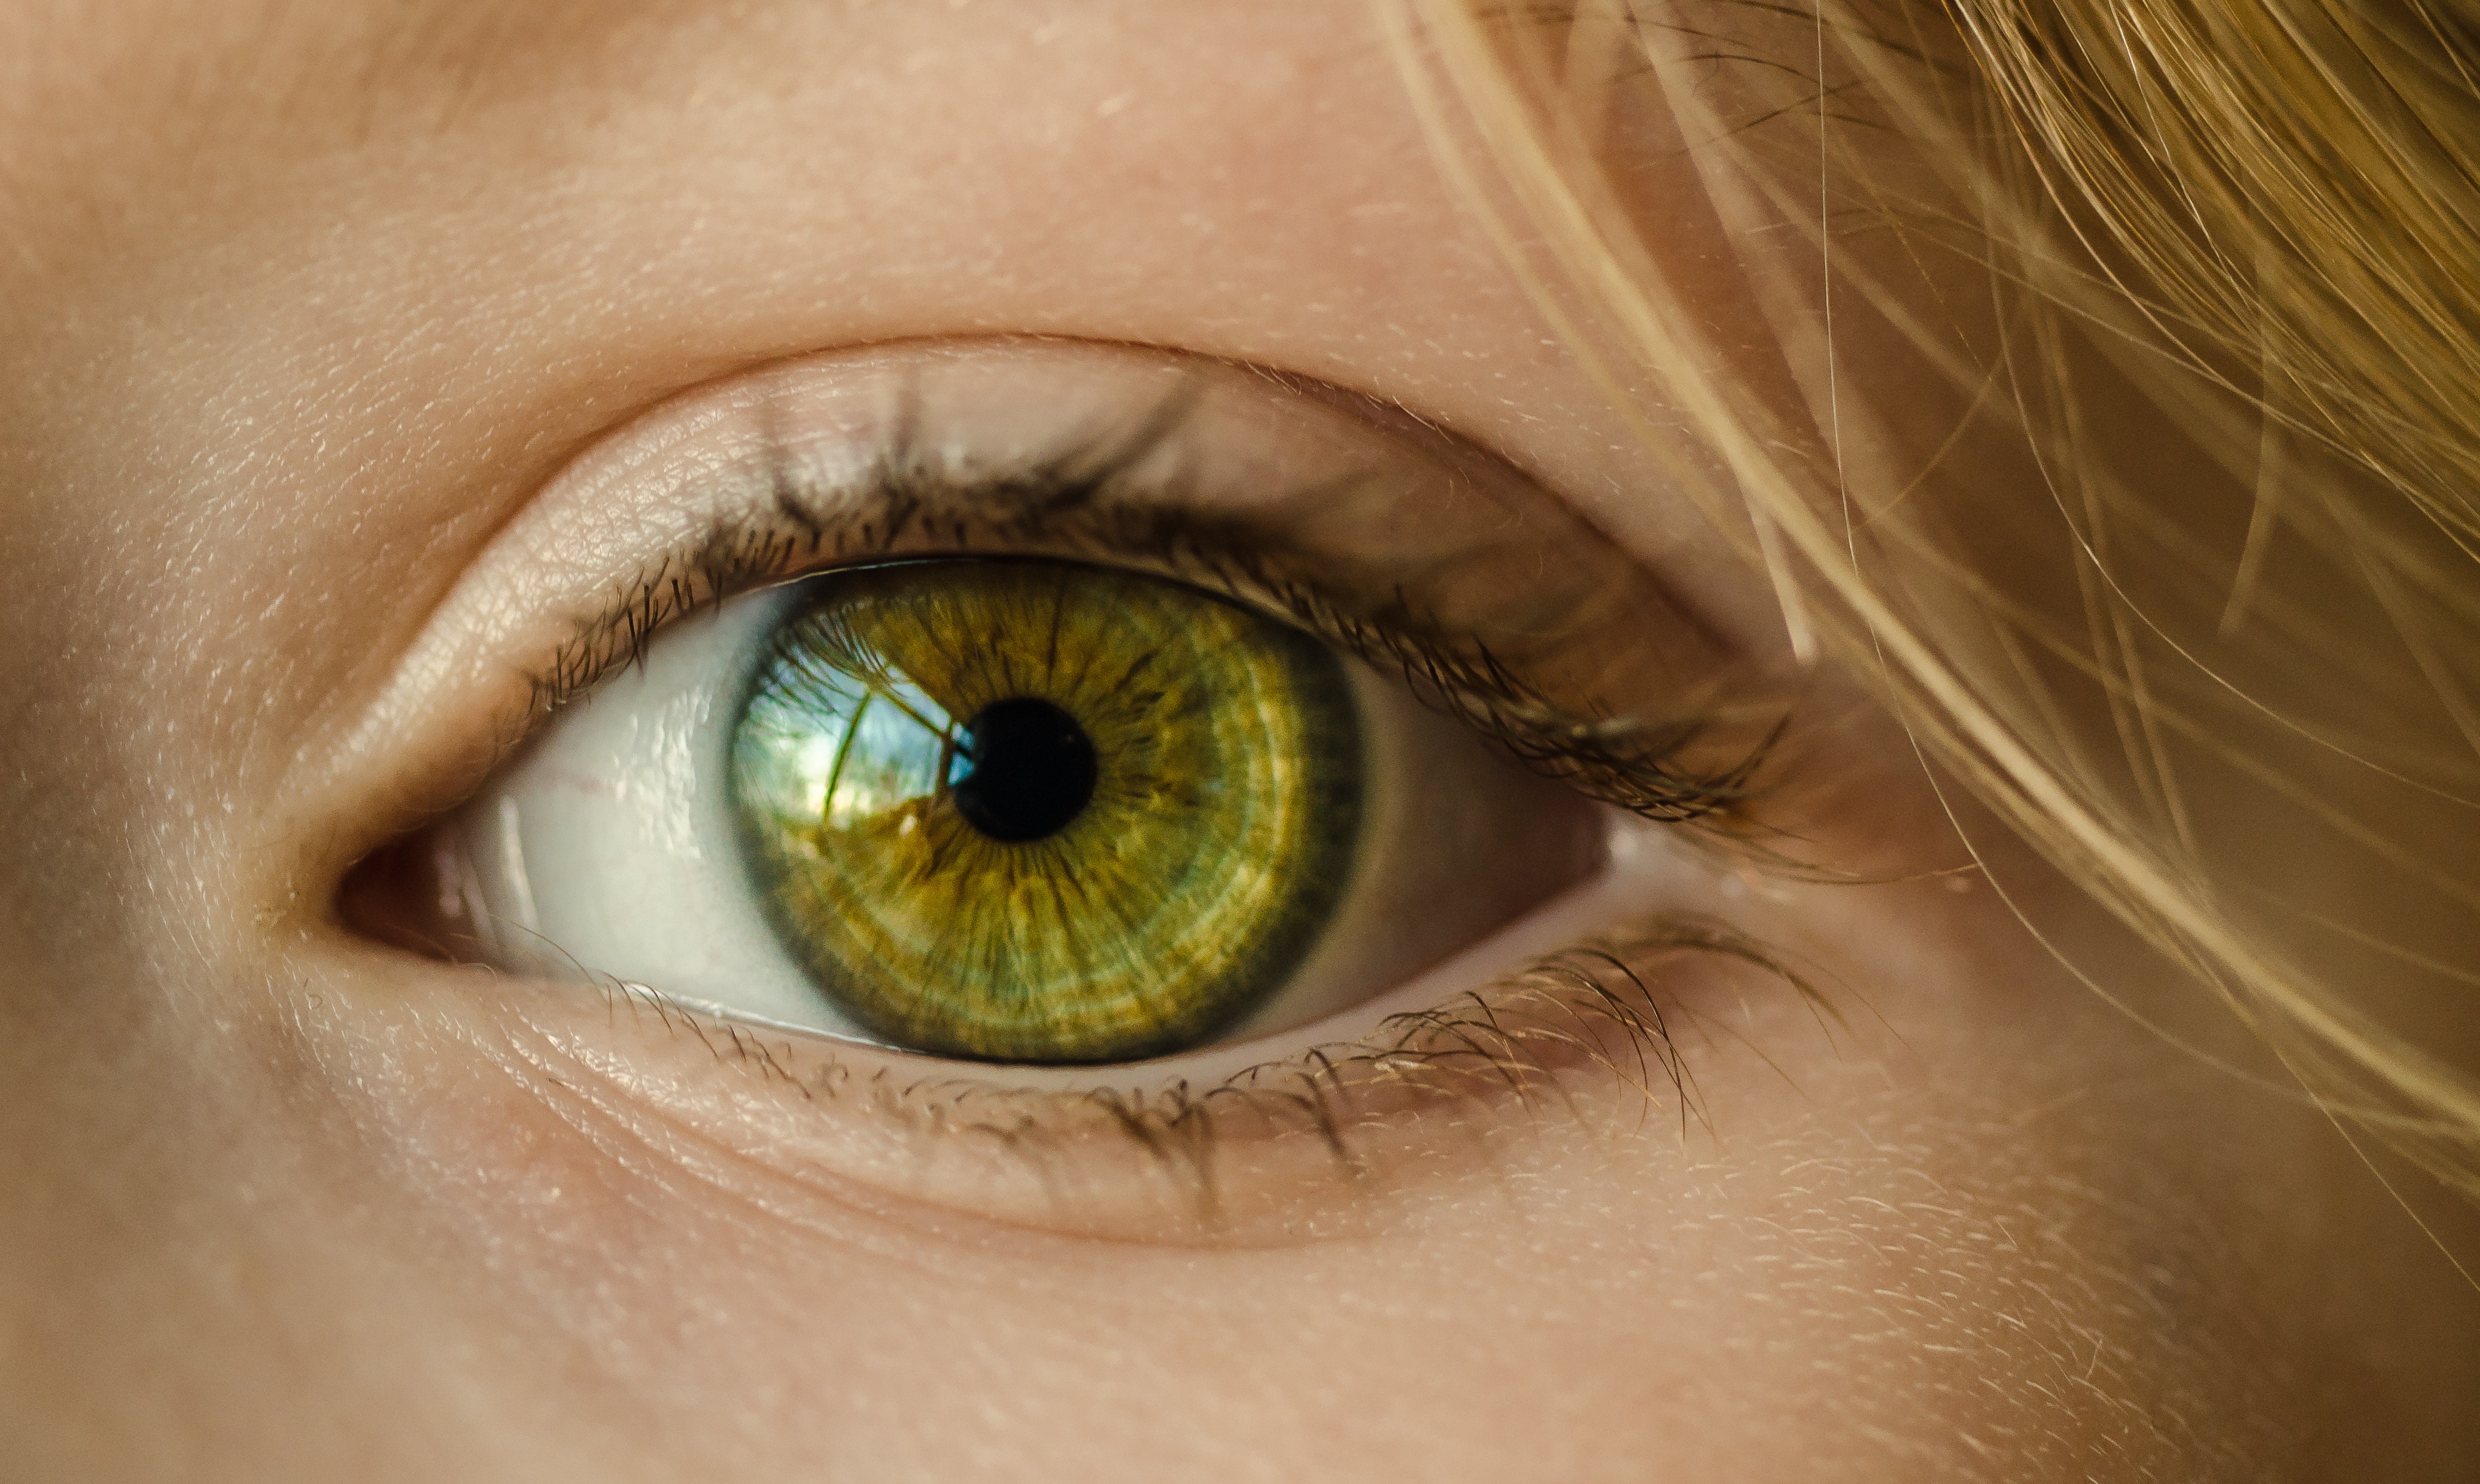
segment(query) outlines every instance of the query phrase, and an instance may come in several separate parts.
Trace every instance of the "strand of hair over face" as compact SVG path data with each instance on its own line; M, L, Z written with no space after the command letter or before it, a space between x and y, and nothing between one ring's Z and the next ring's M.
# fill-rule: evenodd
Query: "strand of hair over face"
M2480 1198L2480 1082L2442 1048L2479 941L2480 762L2480 440L2468 392L2480 377L2480 7L2421 0L1943 0L1942 9L1819 0L1812 7L1662 0L1374 0L1438 152L1550 319L1666 474L1740 540L1781 596L1790 649L1827 652L1878 678L1920 743L2014 828L2262 1036L2316 1097L2467 1194ZM1974 516L2048 531L2075 611L2044 611L1976 558L1914 498L1935 467L1889 476L1897 415L1838 366L1831 318L1858 305L1895 327L1983 422L2026 447L2041 486L1986 499ZM1622 105L1666 111L1760 302L1815 309L1773 315L1791 391L1771 397L1686 303L1653 214L1632 196L1608 120ZM1885 232L1994 287L1997 352L1965 354L1836 243L1859 229ZM2220 526L2119 448L2092 367L2137 395L2237 515ZM2323 851L2358 895L2260 879L2269 857L2316 859ZM1718 69L1761 65L1780 106L1716 105ZM1873 164L1890 128L1940 175L1923 190ZM1744 43L1740 28L1811 26L1810 58ZM2364 905L2383 897L2429 904L2415 932ZM2266 818L2297 837L2276 852L2235 845ZM2319 708L2293 695L2310 678L2351 704ZM2098 748L2073 719L2082 708L2105 719Z

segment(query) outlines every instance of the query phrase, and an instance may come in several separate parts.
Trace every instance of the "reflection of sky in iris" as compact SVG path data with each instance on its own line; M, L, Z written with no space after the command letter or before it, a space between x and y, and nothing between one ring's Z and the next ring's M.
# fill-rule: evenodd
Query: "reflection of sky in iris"
M768 751L779 773L776 798L796 806L802 818L843 830L938 789L943 760L949 760L942 733L955 729L943 709L909 681L900 680L875 691L848 679L831 692L780 698L772 710Z

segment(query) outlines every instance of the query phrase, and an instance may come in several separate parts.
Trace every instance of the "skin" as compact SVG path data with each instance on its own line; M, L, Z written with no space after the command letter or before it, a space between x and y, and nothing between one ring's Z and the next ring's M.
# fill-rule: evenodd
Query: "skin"
M1767 887L1707 872L1666 905L1719 913L1843 985L1839 1028L1775 986L1692 972L1673 991L1722 1031L1692 1041L1702 1125L1589 1076L1569 1111L1410 1126L1415 1146L1362 1205L1259 1181L1226 1234L1029 1211L969 1186L926 1201L795 1156L845 1113L797 1110L679 1031L615 1016L592 994L512 985L371 944L332 909L351 861L453 793L455 723L352 739L455 579L567 460L634 414L744 367L881 340L1032 332L1145 344L1276 366L1400 403L1522 466L1697 601L1752 654L1783 647L1770 593L1638 452L1438 172L1376 28L1356 3L717 3L0 7L0 1454L26 1479L1334 1478L2446 1479L2469 1458L2480 1300L2260 1054L1983 821L1962 815L1998 877L2086 970L2264 1085L2215 1069L2111 1011L2056 963L1988 886ZM1829 855L1893 874L1955 865L1965 853L1898 727L1823 680L1836 745L1799 750L1805 820ZM2423 1206L2447 1248L2473 1250L2469 1218Z

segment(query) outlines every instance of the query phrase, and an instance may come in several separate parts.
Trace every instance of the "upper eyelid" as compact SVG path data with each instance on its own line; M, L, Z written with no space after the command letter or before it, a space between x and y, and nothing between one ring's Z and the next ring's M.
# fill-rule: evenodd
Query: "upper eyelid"
M1558 509L1576 536L1617 557L1618 548L1548 489L1501 456L1403 408L1278 368L1095 342L1092 349L1194 361L1190 378L1100 434L1068 438L1012 467L990 470L963 481L925 477L912 467L903 437L873 452L879 466L864 483L874 491L900 497L876 516L899 526L929 519L954 522L960 550L968 538L1038 541L1063 510L1103 508L1122 525L1113 554L1140 560L1185 538L1194 553L1210 549L1227 557L1247 550L1299 557L1279 521L1199 517L1175 499L1128 498L1118 487L1139 457L1160 446L1200 397L1199 372L1229 371L1311 406L1372 424L1367 431L1380 440L1419 442L1418 455L1465 470L1485 467L1499 485ZM578 622L562 647L586 653L615 640L623 663L644 638L650 602L678 604L662 617L685 615L702 603L841 562L888 555L896 531L874 529L871 518L809 507L815 493L806 487L771 416L758 478L769 496L767 513L785 524L772 533L746 519L697 549L672 551L615 584L605 604ZM1740 648L1724 627L1640 563L1621 557L1633 576L1656 589L1670 619L1718 655ZM717 596L692 590L694 583L732 569L747 569L751 582ZM560 697L583 687L559 676L556 655L533 689ZM808 550L796 553L726 550L777 539L789 546L806 536ZM1436 639L1453 631L1406 614L1397 626ZM1326 492L1310 488L1284 491L1268 503L1279 504ZM1082 343L1010 338L1001 346L1086 345ZM1156 524L1155 532L1128 540L1128 524ZM834 550L823 550L820 537L831 530L839 539ZM1226 594L1248 601L1256 596L1231 585ZM1219 574L1207 574L1207 586L1222 586ZM1004 500L997 515L982 512Z
M1348 424L1369 448L1392 447L1452 473L1452 490L1423 490L1477 504L1461 514L1531 527L1509 538L1531 543L1545 567L1557 556L1588 556L1613 577L1601 587L1646 595L1664 613L1659 627L1719 664L1733 646L1723 630L1584 521L1565 501L1495 455L1356 394L1279 371L1124 345L1010 340L890 346L782 364L692 394L615 430L550 482L462 576L345 751L402 753L408 737L447 726L448 712L472 731L477 705L489 717L487 757L444 737L430 745L460 757L447 777L408 781L406 823L452 806L466 784L530 735L545 699L578 692L661 623L723 595L695 589L719 567L735 567L740 591L834 564L826 559L787 562L785 550L720 551L736 540L788 542L794 528L815 535L832 515L787 497L838 482L800 479L791 451L802 440L800 400L817 397L810 377L867 372L878 361L950 370L995 360L1030 364L1028 374L1089 359L1139 375L1211 376L1269 402L1297 402L1293 422L1321 421L1330 443ZM1270 550L1283 544L1281 522L1257 520L1250 538ZM843 557L870 554L886 545L856 525ZM1054 424L1040 451L1054 458L1073 443ZM1189 511L1177 521L1192 535L1214 521ZM877 460L885 449L853 448L844 456ZM1114 514L1146 518L1134 502L1114 506ZM1032 462L1020 458L1007 473L1020 477ZM1223 513L1227 536L1243 525Z

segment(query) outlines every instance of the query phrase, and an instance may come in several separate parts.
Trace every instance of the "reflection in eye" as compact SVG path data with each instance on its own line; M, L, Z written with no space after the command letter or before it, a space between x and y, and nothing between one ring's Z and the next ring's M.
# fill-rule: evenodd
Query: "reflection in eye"
M1355 711L1339 658L1295 629L1163 580L1054 563L912 563L830 576L771 639L733 743L733 782L751 864L771 923L814 982L869 1031L914 1049L1005 1061L1118 1061L1182 1047L1234 1018L1291 974L1331 913L1357 847L1363 781Z
M1313 386L1122 348L1012 345L892 349L784 369L633 433L547 495L540 530L495 558L524 585L625 557L534 682L545 714L530 743L460 810L371 864L371 930L409 945L530 975L625 983L719 1016L984 1062L1111 1064L1229 1044L1229 1057L1179 1063L1182 1079L1366 1035L1391 1013L1417 1014L1643 914L1679 858L1656 840L1670 821L1731 820L1778 710L1722 700L1730 663L1638 568L1515 473L1422 426ZM1313 1024L1287 1049L1254 1041Z

